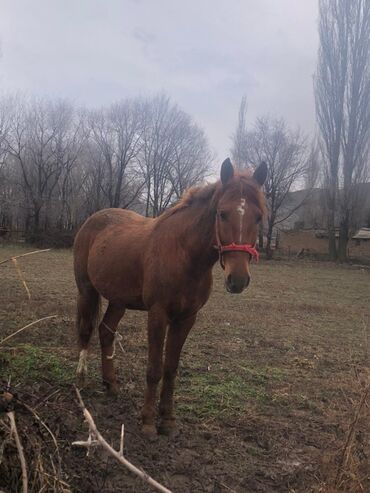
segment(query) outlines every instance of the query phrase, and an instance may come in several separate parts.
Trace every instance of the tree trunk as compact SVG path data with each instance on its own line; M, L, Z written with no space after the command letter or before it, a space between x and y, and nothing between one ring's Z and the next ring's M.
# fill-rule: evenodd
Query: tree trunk
M329 213L328 234L328 240L329 256L331 260L336 261L338 257L336 242L335 230L334 221L334 211L330 211Z
M328 191L328 215L327 219L328 223L328 248L329 258L334 261L336 261L338 257L336 241L335 228L335 218L336 196L336 182L332 177L332 182Z
M122 185L123 181L124 169L120 168L116 181L114 195L113 202L112 206L115 208L119 208L120 207L121 197L121 193Z
M266 249L266 259L270 260L273 256L273 251L271 247L272 238L273 230L273 224L274 224L273 220L269 220L267 236Z
M38 233L40 229L40 213L41 209L38 205L34 210L33 225L33 233Z
M339 239L338 252L338 258L340 262L344 262L348 261L348 252L349 230L349 218L347 213L346 216L342 218L342 220L340 224Z

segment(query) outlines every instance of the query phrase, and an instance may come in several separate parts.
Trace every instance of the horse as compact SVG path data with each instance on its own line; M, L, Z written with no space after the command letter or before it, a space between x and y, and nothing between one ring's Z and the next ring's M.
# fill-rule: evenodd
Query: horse
M209 298L212 286L212 269L219 259L224 273L226 291L240 294L250 283L249 264L252 258L259 260L256 245L258 226L265 212L265 199L262 190L267 174L267 165L262 162L253 174L235 170L228 157L221 165L220 179L215 183L189 189L176 205L154 218L147 218L128 210L111 208L99 211L88 218L77 233L74 244L74 272L78 290L77 309L77 326L79 346L78 384L83 386L87 372L87 350L94 327L98 325L101 350L103 382L109 391L116 394L119 389L113 363L115 331L126 309L147 311L148 358L146 376L146 386L142 411L142 432L150 437L156 434L156 405L158 383L163 379L159 402L159 433L172 434L176 427L173 399L175 381L181 350L201 308ZM106 311L99 324L99 310L101 296L109 301Z

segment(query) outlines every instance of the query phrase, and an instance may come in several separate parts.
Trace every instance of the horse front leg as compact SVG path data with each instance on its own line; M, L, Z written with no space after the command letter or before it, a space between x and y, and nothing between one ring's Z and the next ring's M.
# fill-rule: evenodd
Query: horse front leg
M174 411L173 399L175 382L181 351L191 328L194 324L197 316L193 315L185 319L176 321L171 323L168 331L166 343L164 368L163 375L163 381L160 400L159 410L161 418L159 429L160 433L168 435L172 434L176 427L176 423Z
M161 309L157 307L153 307L149 312L148 317L148 360L146 378L146 387L144 399L144 404L142 412L142 430L145 435L152 436L156 434L155 422L156 414L156 406L157 390L158 384L162 376L163 362L163 349L167 323L167 317L165 312Z
M119 390L113 361L114 353L113 343L118 324L125 312L125 307L119 306L109 303L108 307L102 321L99 326L99 335L101 347L102 369L102 377L104 385L106 385L108 391L113 394L117 394Z

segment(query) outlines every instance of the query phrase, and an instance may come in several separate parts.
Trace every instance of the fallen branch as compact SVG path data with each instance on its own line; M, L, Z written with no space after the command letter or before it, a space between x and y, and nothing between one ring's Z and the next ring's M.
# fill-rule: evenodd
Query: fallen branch
M22 475L23 493L28 493L28 484L27 467L25 458L22 445L19 436L16 425L14 411L6 413L10 421L11 429L11 434L14 438L16 445L21 465Z
M55 318L58 316L56 315L50 315L52 316L47 316L32 322L23 327L19 329L15 332L9 335L0 341L0 345L1 345L6 341L13 337L19 333L32 326L40 322L48 319Z
M123 453L124 427L122 426L121 430L120 451L118 452L110 446L98 430L90 412L87 409L83 401L79 391L75 386L75 389L82 412L89 426L89 436L87 441L77 441L72 443L72 445L85 447L89 450L91 446L100 445L112 456L119 462L130 470L157 490L163 493L172 493L171 491L156 481L146 473L136 467L126 459L124 458Z
M50 248L48 249L38 250L25 253L20 255L14 256L13 256L2 261L0 261L0 265L1 265L7 262L12 261L19 258L35 254L46 252L51 250Z
M17 259L23 257L39 253L43 253L44 252L52 250L50 249L45 249L41 250L38 250L11 257L0 262L0 266L1 265L11 260L14 265L18 275L27 293L28 299L31 300L31 294L21 270L17 262Z
M31 294L25 279L21 270L17 262L17 258L13 258L11 259L16 269L18 275L27 293L28 299L31 300Z
M370 390L370 384L368 384L364 390L360 400L356 411L355 416L348 431L345 445L344 445L340 463L338 467L336 476L335 485L338 487L341 481L349 460L355 434L356 427L358 423L362 409L365 403Z
M36 412L36 411L22 401L19 401L22 406L30 412L33 416L40 424L40 425L44 427L50 436L55 446L56 451L58 458L60 464L61 462L59 450L59 449L57 440L55 436L47 425L40 417Z

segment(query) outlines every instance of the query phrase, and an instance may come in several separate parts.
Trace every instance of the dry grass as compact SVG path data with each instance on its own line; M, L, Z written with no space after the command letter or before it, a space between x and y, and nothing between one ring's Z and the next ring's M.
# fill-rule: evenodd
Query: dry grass
M146 357L145 314L130 311L123 321L120 331L123 337L124 354L117 348L118 371L122 382L122 394L117 402L111 403L101 391L99 352L96 336L93 341L90 360L90 384L83 398L98 420L103 433L114 440L123 421L126 426L125 454L175 491L297 492L370 491L369 468L369 410L366 398L360 408L361 398L368 383L370 271L359 268L301 261L277 261L253 266L253 282L248 292L240 296L229 296L223 288L221 274L217 268L214 291L190 336L183 353L177 396L177 405L182 434L174 443L162 439L150 445L140 436L138 416L142 402ZM58 318L45 321L9 341L9 347L0 354L0 375L5 381L11 373L20 394L29 393L34 406L62 444L63 469L69 471L72 491L116 491L143 492L142 486L107 463L106 457L94 456L88 460L69 446L79 432L85 437L70 387L77 358L74 333L75 288L73 283L72 260L70 251L53 251L18 260L33 297L29 300L10 263L1 266L0 340L33 320L57 313ZM0 248L0 260L26 252L26 249ZM54 392L54 396L44 402L45 398ZM345 448L350 433L350 447Z

